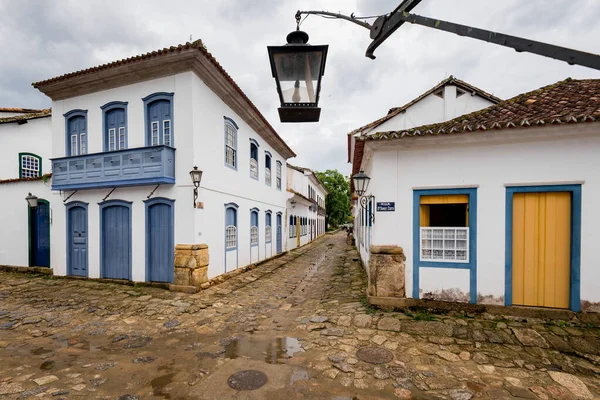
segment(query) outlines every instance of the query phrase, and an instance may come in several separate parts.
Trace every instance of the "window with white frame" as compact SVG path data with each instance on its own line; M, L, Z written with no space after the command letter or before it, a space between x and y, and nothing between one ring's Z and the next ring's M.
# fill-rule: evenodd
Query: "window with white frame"
M278 190L281 190L282 184L282 163L279 161L277 161L276 164L276 185Z
M163 120L163 134L164 142L163 144L167 146L172 146L171 133L171 121L169 120Z
M469 238L468 217L469 211L468 204L469 200L468 195L442 195L420 196L420 261L469 263Z
M271 213L267 211L265 218L265 241L266 243L270 243L272 239L271 224Z
M41 176L41 157L34 154L26 153L20 153L19 156L20 160L19 161L20 171L19 178L28 178L37 177Z
M428 261L451 262L469 262L469 227L449 227L443 228L425 227L421 227L421 261Z
M226 227L226 249L231 249L236 248L237 240L237 228L231 225Z
M127 102L113 101L102 106L104 130L104 151L112 151L127 149L127 134L126 130L127 118Z
M225 161L227 165L235 169L237 168L237 130L234 125L230 122L226 120L225 125Z
M295 218L294 216L290 216L289 221L289 238L293 238L294 236L295 228L294 224L295 226L294 220L295 222Z
M64 113L67 133L67 147L66 151L68 156L75 156L87 154L87 142L86 138L87 124L87 110L72 110L65 114Z
M226 250L231 250L237 248L237 212L236 205L230 204L226 206L225 215L226 215L225 224L225 240Z
M267 151L265 154L265 184L269 186L271 186L271 156Z
M251 226L250 237L251 245L258 245L259 240L258 219L258 210L255 209L251 211Z
M250 147L250 176L254 179L258 180L259 173L258 172L258 146L253 142L251 142Z
M161 92L149 95L143 99L144 103L146 118L146 143L151 146L164 145L174 147L174 138L173 93L167 93Z
M154 120L151 124L151 146L155 146L160 144L159 127L159 122Z

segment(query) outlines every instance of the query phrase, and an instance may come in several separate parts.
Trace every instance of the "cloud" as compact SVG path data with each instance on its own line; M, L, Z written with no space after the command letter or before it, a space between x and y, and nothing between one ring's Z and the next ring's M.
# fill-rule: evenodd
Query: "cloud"
M299 156L291 162L318 170L337 169L348 175L346 133L386 114L389 108L403 105L451 74L505 99L566 78L600 78L600 72L553 60L419 26L405 24L375 51L376 60L367 59L363 54L370 42L368 30L351 23L312 16L303 21L302 29L309 33L311 43L330 45L321 96L321 122L312 124L283 124L278 121L278 100L268 61L266 46L284 43L286 34L295 29L295 10L322 10L367 16L385 14L394 9L402 0L258 0L254 1L220 0L125 1L121 0L63 0L59 2L22 0L10 3L0 15L0 45L5 55L0 60L0 107L48 107L51 101L29 86L32 82L165 47L200 38ZM418 14L515 35L595 53L599 52L597 39L600 35L600 3L596 0L504 0L424 0L412 11Z

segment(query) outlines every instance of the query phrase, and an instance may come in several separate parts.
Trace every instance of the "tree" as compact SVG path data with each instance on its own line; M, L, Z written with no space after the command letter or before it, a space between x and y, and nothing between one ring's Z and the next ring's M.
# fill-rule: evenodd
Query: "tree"
M336 170L328 170L324 172L315 172L318 178L324 185L328 192L326 199L326 225L333 227L346 223L351 216L350 209L350 187L349 180Z

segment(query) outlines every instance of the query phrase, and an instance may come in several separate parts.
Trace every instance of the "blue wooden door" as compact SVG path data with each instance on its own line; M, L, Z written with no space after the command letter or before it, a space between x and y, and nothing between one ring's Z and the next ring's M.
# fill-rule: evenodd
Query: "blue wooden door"
M67 221L68 221L67 233L68 247L68 275L88 276L87 265L88 267L87 238L87 209L81 206L75 206L68 209Z
M50 267L50 242L49 205L46 201L38 200L38 205L35 209L30 209L30 266L45 267Z
M281 253L282 251L282 218L281 214L277 214L277 223L276 244L276 248L277 254Z
M102 264L102 278L121 279L131 280L131 209L125 205L115 204L113 205L108 205L102 208L102 242L101 246Z
M174 236L173 213L173 206L165 202L158 202L147 205L147 220L146 224L147 234L146 240L147 252L147 270L148 272L147 281L172 283L174 275Z
M151 145L163 145L172 146L172 127L171 104L168 100L158 100L151 103L148 108L149 143Z
M87 154L87 139L85 129L86 128L85 117L81 116L76 116L68 120L69 143L68 147L70 156L73 156Z
M106 113L105 129L106 129L105 135L106 151L122 150L127 148L127 144L125 116L125 110L122 108L115 108Z

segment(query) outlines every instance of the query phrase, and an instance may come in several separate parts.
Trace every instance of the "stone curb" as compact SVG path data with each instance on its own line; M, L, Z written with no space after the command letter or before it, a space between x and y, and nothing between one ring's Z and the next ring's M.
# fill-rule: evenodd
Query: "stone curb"
M32 274L49 275L53 275L53 269L46 267L34 267L20 266L4 265L0 265L0 271L4 272L23 273Z

